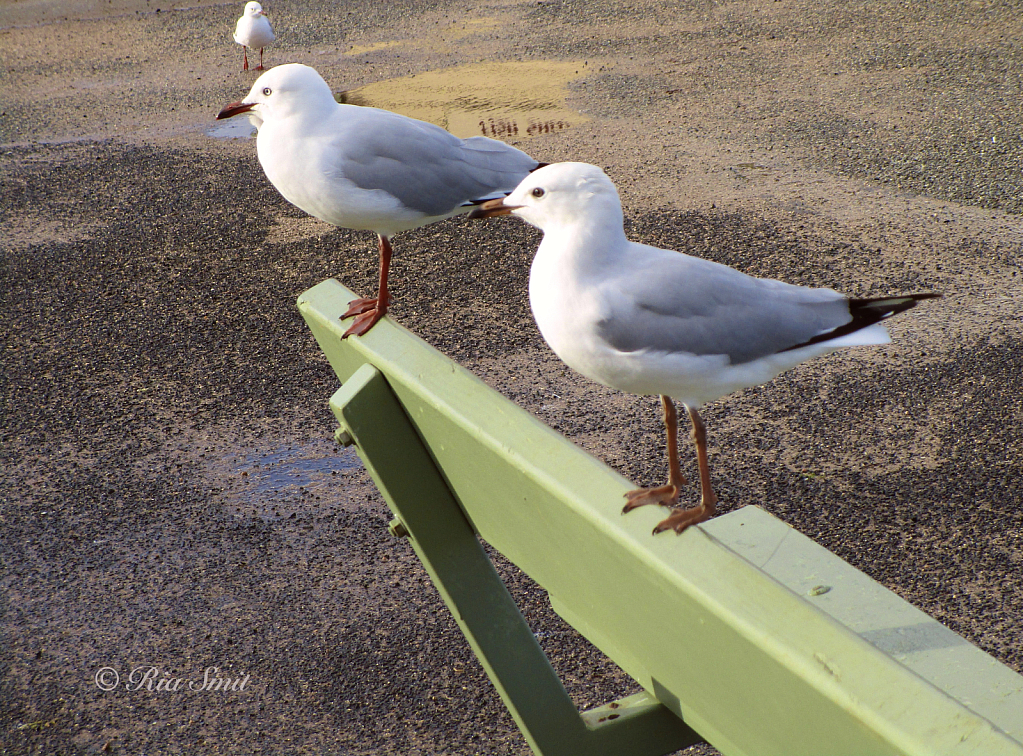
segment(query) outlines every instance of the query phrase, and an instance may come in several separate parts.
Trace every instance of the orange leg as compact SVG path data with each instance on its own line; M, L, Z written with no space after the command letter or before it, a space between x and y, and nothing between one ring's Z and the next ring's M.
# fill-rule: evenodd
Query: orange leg
M342 320L356 315L356 319L341 338L346 338L352 335L363 335L386 314L389 297L387 285L390 261L392 254L392 248L388 237L379 234L380 265L378 294L376 298L360 298L353 300L349 303L349 309L341 316Z
M249 67L247 59L247 47L243 45L243 71L248 71Z
M657 504L670 507L677 504L681 486L688 482L681 472L678 452L677 433L678 429L677 414L674 404L670 397L661 395L661 399L664 415L664 422L667 434L667 449L669 473L668 484L658 487L637 489L626 493L627 502L622 513L626 513L640 506L651 504Z
M263 48L260 48L260 62L256 69L257 70L261 70L259 71L265 70L263 64Z
M671 529L679 534L689 527L707 520L715 515L717 499L711 484L706 442L706 428L697 411L687 407L692 424L692 438L696 446L701 486L701 503L693 508L677 510L655 527L654 534Z
M697 507L676 510L654 528L654 534L672 529L679 534L690 526L704 521L715 515L717 498L711 485L706 443L706 428L697 411L687 407L692 425L692 438L696 446L701 486L701 502ZM678 428L677 415L673 401L668 396L661 396L667 437L669 468L669 479L667 484L659 487L633 490L626 494L627 502L622 512L626 513L640 506L654 504L672 507L677 505L681 485L687 482L680 470L677 439Z

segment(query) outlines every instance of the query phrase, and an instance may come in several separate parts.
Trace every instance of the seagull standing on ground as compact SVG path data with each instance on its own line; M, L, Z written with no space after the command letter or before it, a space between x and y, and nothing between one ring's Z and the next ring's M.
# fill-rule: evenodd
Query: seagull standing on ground
M259 2L246 2L243 15L238 19L233 37L236 42L243 46L243 71L248 71L247 47L260 48L260 62L255 70L264 70L263 63L263 48L275 40L275 36L270 23L263 13L263 9Z
M552 350L569 366L588 378L610 387L642 395L660 395L667 434L669 477L667 485L628 492L624 513L646 504L677 506L680 486L687 482L680 469L677 448L677 417L673 399L682 402L690 415L700 474L701 502L697 507L677 510L657 525L654 534L673 528L677 533L716 514L716 500L710 479L704 424L697 411L704 404L740 389L762 384L805 360L843 347L890 343L890 336L880 321L914 306L918 301L941 295L930 293L875 299L850 299L830 289L796 286L773 280L755 278L718 263L629 241L624 234L621 204L614 183L597 167L582 163L559 163L540 169L525 179L508 197L483 204L469 217L487 217L513 213L545 232L530 269L529 302L540 331Z
M274 67L258 78L245 99L222 108L218 120L246 113L258 128L257 153L267 178L287 200L319 219L344 228L375 231L379 238L380 267L378 297L353 300L343 318L358 316L344 336L365 334L387 311L388 299L387 287L392 235L466 212L482 202L509 193L529 173L542 165L525 153L502 142L484 137L461 139L435 125L376 108L339 104L326 83L314 69L299 63Z

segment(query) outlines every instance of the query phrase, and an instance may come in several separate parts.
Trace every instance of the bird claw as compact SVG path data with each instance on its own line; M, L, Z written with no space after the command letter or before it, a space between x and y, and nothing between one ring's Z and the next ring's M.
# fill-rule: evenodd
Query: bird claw
M672 507L677 504L679 493L679 487L670 483L659 487L635 489L626 493L627 502L624 506L622 511L623 515L643 505L655 504L668 507Z
M379 297L373 298L357 298L350 301L348 310L340 316L341 320L366 313L373 310L378 309ZM387 304L390 305L392 300L389 295L387 299ZM386 314L386 307L380 315Z
M386 314L374 308L358 315L353 323L342 336L342 339L355 335L360 336L364 334L369 330Z
M716 510L702 502L698 506L686 509L682 509L675 512L658 524L653 531L653 536L668 530L674 530L676 534L680 534L689 527L705 521L711 518Z
M675 510L652 530L654 535L670 529L680 534L689 527L709 519L717 512L713 502L705 500L695 507ZM678 504L679 486L669 483L660 487L636 489L625 494L628 501L622 510L624 514L644 505L653 504L674 508ZM678 482L686 483L684 478Z
M363 314L377 308L377 298L358 298L350 301L348 310L339 317L343 320L355 316Z

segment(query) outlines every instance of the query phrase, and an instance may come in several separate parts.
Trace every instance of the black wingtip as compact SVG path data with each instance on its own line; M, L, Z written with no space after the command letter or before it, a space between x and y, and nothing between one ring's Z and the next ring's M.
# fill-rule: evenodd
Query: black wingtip
M940 298L943 294L936 292L927 292L891 297L859 299L849 299L850 313L856 322L858 314L866 320L871 320L860 327L865 327L874 323L905 311L913 307L919 302L927 299Z
M844 325L825 333L816 336L802 343L787 348L780 351L789 351L838 338L865 328L912 308L920 301L942 297L937 291L890 297L855 299L847 300L852 320Z

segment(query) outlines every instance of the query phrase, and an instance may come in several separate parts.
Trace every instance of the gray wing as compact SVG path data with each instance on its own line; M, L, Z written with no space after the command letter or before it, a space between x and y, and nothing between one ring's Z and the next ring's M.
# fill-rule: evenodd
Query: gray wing
M833 290L795 286L778 281L751 277L724 265L660 249L665 255L645 256L605 289L607 311L598 325L600 334L613 348L627 352L645 349L703 355L726 354L732 364L740 364L790 348L851 321L848 299Z
M483 137L461 140L438 126L379 109L342 105L341 128L335 141L342 154L343 175L362 189L381 189L395 196L406 206L430 215L444 215L467 203L511 192L538 163L525 153L502 142Z

